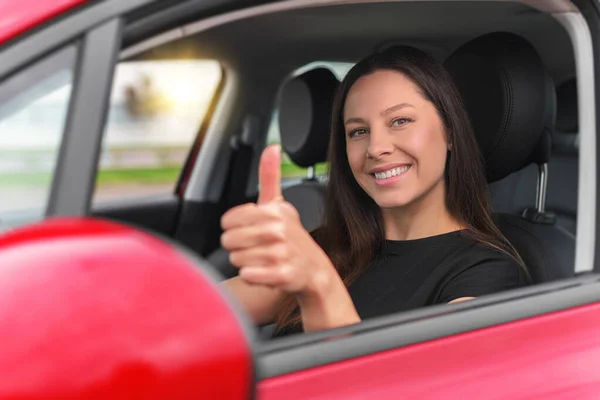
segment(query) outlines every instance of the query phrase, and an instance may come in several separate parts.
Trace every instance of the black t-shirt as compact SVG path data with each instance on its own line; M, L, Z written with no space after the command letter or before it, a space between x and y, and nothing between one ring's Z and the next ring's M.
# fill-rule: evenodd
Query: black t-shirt
M375 260L355 282L351 284L348 290L357 311L362 320L430 305L446 303L462 297L477 297L527 285L529 280L523 268L509 256L488 246L479 243L467 237L460 231L415 240L398 241L386 240ZM300 327L293 327L279 332L275 336L281 336L302 331Z

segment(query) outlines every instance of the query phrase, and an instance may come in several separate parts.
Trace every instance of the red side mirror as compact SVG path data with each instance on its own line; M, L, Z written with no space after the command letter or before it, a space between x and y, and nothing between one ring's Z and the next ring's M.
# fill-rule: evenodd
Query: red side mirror
M254 390L251 342L242 320L225 299L216 282L193 260L172 246L150 235L126 226L94 219L55 219L0 236L0 399L170 399L248 399Z

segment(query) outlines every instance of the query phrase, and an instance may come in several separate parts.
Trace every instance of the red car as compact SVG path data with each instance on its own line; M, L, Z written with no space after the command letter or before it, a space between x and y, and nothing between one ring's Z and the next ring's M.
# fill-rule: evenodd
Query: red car
M600 264L595 257L600 244L597 123L600 109L600 3L595 0L493 1L245 0L6 0L0 3L0 368L0 399L374 399L391 398L474 399L600 399ZM354 326L270 340L269 326L254 328L218 282L236 273L219 245L221 216L230 207L256 199L258 157L267 143L282 141L284 197L297 207L307 230L318 225L326 176L325 147L331 94L350 66L369 52L392 43L407 43L426 50L445 63L455 78L473 122L488 168L488 178L499 227L515 246L531 271L536 284L454 305L433 306L364 321Z

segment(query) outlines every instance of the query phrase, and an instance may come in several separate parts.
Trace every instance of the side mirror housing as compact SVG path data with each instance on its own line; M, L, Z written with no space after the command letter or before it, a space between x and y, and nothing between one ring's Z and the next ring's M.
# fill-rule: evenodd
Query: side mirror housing
M77 218L50 220L5 234L0 239L0 344L0 399L171 399L246 399L254 396L254 369L251 346L252 331L223 295L217 283L201 264L173 246L151 235L123 225L102 220Z

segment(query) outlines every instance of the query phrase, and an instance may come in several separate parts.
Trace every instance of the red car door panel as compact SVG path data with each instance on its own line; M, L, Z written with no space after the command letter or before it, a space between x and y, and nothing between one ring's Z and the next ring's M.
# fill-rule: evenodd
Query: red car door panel
M55 0L51 1L45 0L28 0L10 1L0 2L0 13L3 17L0 26L0 44L4 42L63 13L77 6L87 2L87 0Z
M327 365L265 380L259 383L258 391L260 400L287 399L384 399L388 398L449 399L569 399L598 399L600 395L600 303L590 305L497 326Z

